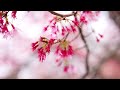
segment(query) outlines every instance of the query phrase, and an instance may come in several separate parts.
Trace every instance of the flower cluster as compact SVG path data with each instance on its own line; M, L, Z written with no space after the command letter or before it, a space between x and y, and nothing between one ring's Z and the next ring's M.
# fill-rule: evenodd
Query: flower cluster
M50 53L50 49L51 47L54 43L55 39L48 39L44 37L40 37L40 40L34 43L32 43L32 49L33 51L37 50L39 59L41 61L45 60L46 56L46 53Z
M61 41L60 41L59 45L57 47L55 52L58 56L59 58L56 59L56 63L58 63L58 66L62 66L60 65L64 64L64 70L63 68L64 72L67 72L71 69L73 69L73 66L68 63L68 58L72 56L74 53L74 51L72 47L67 40L63 40ZM71 68L71 66L72 66L72 67Z
M71 33L69 32L76 32L76 30L75 26L78 26L79 24L79 22L76 17L75 20L71 20L64 17L61 17L57 16L55 17L51 20L50 20L48 25L46 27L45 26L43 30L45 31L53 29L52 30L52 34L58 35L56 34L61 32L61 35L64 36L67 32ZM64 24L65 22L69 24L70 27L69 27ZM60 24L60 25L59 26L59 24Z
M57 54L62 57L67 57L71 55L73 55L73 51L72 46L70 46L68 41L64 40L59 42L61 43L57 46L56 53Z
M68 74L70 70L71 73L74 69L74 66L71 64L70 64L68 59L59 57L56 59L56 62L58 66L59 67L63 65L63 70L66 74L66 71Z
M59 56L58 57L56 60L56 64L57 62L59 67L60 66L64 64L64 72L68 72L71 69L73 69L73 66L68 63L68 58L74 55L74 53L73 46L71 46L69 41L67 39L67 34L74 33L76 33L78 29L78 27L80 27L80 29L83 24L87 24L92 20L96 20L96 16L100 15L99 14L99 12L95 11L97 12L87 11L80 11L78 12L73 15L71 15L75 18L72 20L68 18L66 17L68 16L63 16L55 15L55 17L52 17L54 18L50 20L48 25L43 28L43 30L44 32L49 31L51 31L51 35L53 36L57 36L58 33L62 35L63 38L62 39L58 38L55 38L51 37L51 39L49 39L41 37L40 40L34 43L32 43L32 47L33 51L36 50L37 50L38 54L38 56L40 60L41 61L45 60L47 52L48 53L50 53L50 48L51 50L52 45L56 45L55 55ZM97 42L99 42L99 39L97 35L96 38ZM101 39L103 36L104 35L98 34ZM96 33L94 30L93 32L96 34ZM68 24L65 24L66 23Z
M83 24L87 24L89 21L93 20L96 20L96 16L100 15L99 14L99 11L94 11L96 12L90 11L84 11L80 12L81 16L80 17L80 22L85 23Z
M12 11L11 16L14 18L16 18L16 15L17 11Z
M73 66L68 63L68 58L74 55L74 51L73 46L71 46L69 41L67 39L67 35L72 34L70 33L76 34L74 33L79 32L79 28L83 27L81 26L87 24L91 21L96 20L96 18L99 14L99 11L76 11L71 14L67 15L63 15L57 14L50 20L48 25L43 28L44 33L48 31L50 31L51 32L50 37L51 35L50 39L49 39L45 37L40 37L40 39L32 44L32 49L33 51L37 51L39 59L42 63L46 58L46 55L50 53L53 45L56 45L55 53L59 58L56 59L56 61L58 64L58 66L62 66L60 65L64 64L64 72L68 72L70 70L68 69L73 69ZM8 36L6 35L10 34L10 30L8 29L8 25L10 25L11 26L13 30L15 30L15 26L10 22L9 23L8 15L9 11L0 11L0 34L1 32L4 36ZM92 31L95 35L96 41L99 42L101 37L102 39L103 37L103 35L99 33L96 33L93 29ZM17 11L11 11L11 16L13 19L17 19L16 18ZM57 37L60 33L63 38L61 38ZM71 16L74 18L67 18Z
M0 11L0 33L1 33L5 36L9 34L10 32L8 28L8 25L12 25L11 26L14 31L15 28L13 24L9 22L8 17L8 15L9 11ZM11 16L14 18L16 18L16 15L17 11L12 11Z

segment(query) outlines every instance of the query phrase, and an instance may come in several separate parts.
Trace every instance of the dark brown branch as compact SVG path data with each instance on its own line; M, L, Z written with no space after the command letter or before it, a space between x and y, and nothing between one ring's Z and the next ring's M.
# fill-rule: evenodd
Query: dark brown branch
M89 49L87 42L84 35L83 34L81 27L83 24L82 24L78 26L77 27L79 31L80 36L84 43L86 47L86 51L87 53L85 59L85 64L86 72L81 78L81 79L85 79L86 77L89 73L89 60L88 62L90 52ZM76 14L73 16L76 17Z
M86 53L85 61L86 73L80 78L83 79L89 74L89 61L88 63L89 55L89 48L84 36L82 31L80 27L78 25L78 28L81 38L83 41L86 47L87 55Z
M50 13L57 16L64 17L64 18L67 17L72 16L77 14L77 12L74 12L70 14L65 14L65 15L57 13L53 11L49 11Z

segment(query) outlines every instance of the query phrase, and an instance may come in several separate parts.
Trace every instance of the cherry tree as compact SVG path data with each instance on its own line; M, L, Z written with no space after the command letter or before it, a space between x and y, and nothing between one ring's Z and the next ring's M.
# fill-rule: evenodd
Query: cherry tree
M75 62L73 61L77 61L77 63L81 63L81 67L83 71L79 73L79 71L78 70L79 76L78 74L77 78L83 78L81 79L88 78L95 78L98 74L98 70L103 62L107 60L114 54L116 53L119 48L119 38L114 37L114 33L117 36L120 34L116 31L119 31L118 27L116 26L114 22L110 21L111 28L111 32L113 33L111 36L104 33L107 33L107 29L106 31L102 30L100 31L98 25L94 25L99 21L100 21L101 13L103 11L73 11L67 12L69 11L64 11L65 13L60 12L56 11L45 11L45 16L48 20L44 20L44 24L42 23L38 23L41 24L40 29L41 34L37 31L36 30L38 36L34 38L34 40L27 45L25 49L26 53L28 51L30 55L35 55L38 59L37 58L38 63L46 63L49 58L50 60L50 55L52 59L51 63L52 61L57 67L55 68L61 69L61 74L62 72L66 74L73 75L76 73L76 69L77 65L73 63ZM23 39L18 37L22 31L23 30L19 30L19 27L13 23L16 20L20 18L16 16L18 15L19 11L0 11L0 32L2 37L0 37L6 40L6 41L13 40L13 41L10 41L13 43L14 37L20 39L18 40L22 40ZM112 43L115 43L115 49L114 47L111 51L111 44L107 43L105 43L109 38L106 37L113 37L114 39ZM13 64L17 67L22 66L23 62L22 64L12 62L12 66ZM26 11L26 15L31 15L32 11ZM106 51L110 51L103 55L99 55ZM20 44L27 43L28 39L27 40L27 41ZM14 57L9 55L6 57ZM95 66L91 63L96 63ZM104 24L107 22L102 22L102 24ZM106 26L102 25L101 27L105 27ZM91 62L90 61L90 60L95 60ZM35 19L39 21L41 20ZM117 30L113 31L113 29ZM95 51L96 53L92 53ZM97 54L97 50L99 54ZM15 48L14 43L13 45ZM107 15L107 14L108 13L104 14ZM34 16L30 17L33 18L33 17ZM103 19L105 19L104 16ZM108 30L108 25L107 28Z

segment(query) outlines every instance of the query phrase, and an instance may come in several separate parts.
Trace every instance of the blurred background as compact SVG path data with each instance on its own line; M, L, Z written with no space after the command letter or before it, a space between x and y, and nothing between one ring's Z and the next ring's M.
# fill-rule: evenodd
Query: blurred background
M64 73L62 67L58 67L55 62L54 58L56 57L53 52L51 52L43 63L40 62L36 54L32 52L31 47L31 43L34 42L39 39L40 35L44 34L43 30L42 32L44 26L47 25L49 20L52 19L53 15L46 11L32 11L28 13L29 12L22 11L18 11L17 14L17 19L13 20L10 16L8 20L14 24L16 28L16 32L10 37L6 39L4 39L1 34L0 37L0 79L79 79L85 72L85 51L84 49L76 51L76 55L75 55L71 58L70 63L71 63L75 66L74 71L75 72L69 73ZM119 11L114 12L104 11L100 11L100 15L98 16L97 21L90 22L89 24L84 26L83 29L85 34L89 33L91 27L98 33L102 33L103 37L98 44L98 42L96 42L95 36L96 35L92 34L87 37L86 38L88 46L89 46L90 52L89 62L90 72L87 78L85 79L91 79L89 78L96 79L120 79L120 39L119 18ZM78 38L73 42L73 46L80 47L84 44L83 43L80 38ZM55 11L58 13L64 14L69 13L71 13L71 11ZM71 35L71 37L74 37L74 35Z

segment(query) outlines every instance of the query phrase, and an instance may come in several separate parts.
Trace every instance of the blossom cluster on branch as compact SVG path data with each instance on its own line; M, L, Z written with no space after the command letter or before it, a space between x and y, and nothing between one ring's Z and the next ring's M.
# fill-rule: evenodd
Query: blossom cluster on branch
M43 28L44 33L50 32L49 37L50 35L49 39L47 36L40 36L39 40L36 40L38 41L32 43L32 48L33 52L37 52L39 60L42 62L45 60L47 55L51 53L52 48L56 48L53 50L55 50L54 52L57 57L55 60L58 66L64 66L64 72L70 72L68 71L73 70L74 66L69 63L69 58L75 55L75 50L71 43L79 36L81 36L81 38L85 44L87 49L87 51L89 51L87 46L86 43L84 35L83 35L81 30L83 25L87 25L90 21L97 20L97 18L95 18L99 15L99 11L73 11L71 12L73 13L64 15L54 12L56 11L47 11L53 15L53 18L50 20L49 21L48 25L47 25L44 27ZM8 29L8 25L12 25L11 26L14 32L15 29L15 26L10 22L9 21L8 17L10 14L12 18L15 19L16 19L16 15L17 11L0 11L0 33L4 35L2 36L6 36L5 37L9 35L11 31ZM101 37L102 39L103 37L103 35L92 30L92 34L93 32L96 38L96 41L99 42ZM71 41L67 39L70 34L77 34L75 33L79 32L79 35L72 39ZM68 18L70 17L73 17L73 19ZM62 38L59 37L60 34ZM87 55L86 62L88 57Z
M50 53L53 46L54 45L56 47L54 53L59 57L55 60L57 64L58 62L58 66L61 66L63 63L64 69L62 69L66 72L69 72L70 69L73 69L73 65L69 64L69 62L68 58L73 56L75 51L73 48L74 47L70 44L72 43L71 41L67 40L68 36L73 33L74 34L79 31L78 27L79 27L81 31L82 30L82 26L87 24L92 20L96 20L96 18L99 14L99 11L74 11L70 14L64 15L57 13L53 11L49 11L49 13L54 14L53 19L50 20L48 25L43 28L44 33L46 33L48 31L52 32L50 34L51 37L49 38L45 37L41 37L40 35L40 39L37 41L33 43L32 44L32 49L33 51L37 51L39 59L39 60L43 62L46 58L46 56ZM96 33L93 29L92 31L95 35L97 43L98 42L101 40L97 37L99 36L101 38L104 36L98 33L96 36ZM75 18L72 20L67 17L69 17L72 16ZM62 37L62 38L57 37L60 33ZM74 39L72 41L75 39L77 38L72 38ZM79 34L81 34L80 32ZM65 24L66 23L68 24Z
M13 24L9 22L8 17L8 15L9 11L0 11L0 33L2 33L5 38L6 36L10 35L10 32L8 28L8 25L11 25L12 29L15 30L15 28ZM16 15L17 11L13 11L11 12L11 16L14 20L16 17Z

